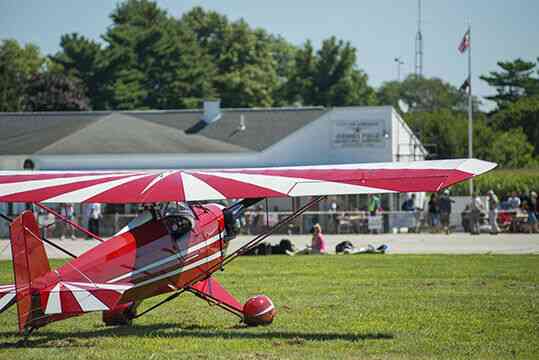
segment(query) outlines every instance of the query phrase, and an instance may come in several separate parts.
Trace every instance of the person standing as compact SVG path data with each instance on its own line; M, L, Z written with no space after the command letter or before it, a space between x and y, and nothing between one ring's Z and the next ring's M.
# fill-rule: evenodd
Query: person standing
M72 222L74 221L75 217L74 207L72 203L64 203L60 205L60 214L67 219ZM61 240L63 240L67 237L69 237L73 240L75 239L73 226L67 222L63 222L62 225L62 229Z
M494 235L498 234L499 230L499 228L497 222L497 208L499 204L499 202L498 198L494 192L493 190L489 190L487 194L488 195L489 215L490 233Z
M520 197L518 197L516 192L514 191L513 191L508 199L509 208L514 210L518 210L521 205L521 201Z
M437 232L439 227L440 219L440 210L438 197L436 193L433 193L430 198L428 205L428 209L430 220L432 231L433 232Z
M403 203L401 207L401 210L404 211L414 211L416 210L415 203L416 196L417 195L413 194L407 198Z
M450 192L446 188L440 198L439 203L440 216L441 220L441 224L445 233L448 234L450 233L450 217L452 209L452 203L455 203L450 197Z
M379 209L380 209L381 205L380 197L376 194L372 194L374 195L369 195L368 202L368 210L371 216L376 216Z
M479 223L481 215L481 213L484 208L484 207L478 194L477 193L473 195L471 206L470 226L470 230L472 235L479 235L480 233L480 227Z
M536 215L537 205L537 192L536 194L533 190L530 194L528 202L524 202L528 217L527 221L528 223L528 229L530 233L535 232L539 232L537 214Z
M91 203L89 209L89 218L88 222L90 232L98 236L100 236L100 221L102 217L101 208L101 204L97 203Z

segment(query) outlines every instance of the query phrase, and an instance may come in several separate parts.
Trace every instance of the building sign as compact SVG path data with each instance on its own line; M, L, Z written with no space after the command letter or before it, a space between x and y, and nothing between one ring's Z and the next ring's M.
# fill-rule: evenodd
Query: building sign
M380 148L385 147L387 132L385 129L385 122L382 118L378 120L338 120L334 122L332 142L332 147L337 148L363 147L372 148Z

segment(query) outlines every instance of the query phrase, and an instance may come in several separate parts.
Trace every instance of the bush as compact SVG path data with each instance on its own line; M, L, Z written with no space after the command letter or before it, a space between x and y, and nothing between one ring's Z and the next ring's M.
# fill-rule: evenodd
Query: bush
M480 195L484 195L488 191L492 189L499 196L505 195L513 191L524 192L534 191L539 192L539 169L502 169L498 170L495 170L474 179L474 190L479 192ZM469 191L468 182L464 182L451 187L451 195L468 195Z

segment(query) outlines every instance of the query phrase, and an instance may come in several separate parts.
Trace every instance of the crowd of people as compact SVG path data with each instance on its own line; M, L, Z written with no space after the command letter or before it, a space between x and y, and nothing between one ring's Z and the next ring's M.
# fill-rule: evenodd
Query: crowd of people
M481 196L477 192L471 199L467 198L465 208L462 197L456 204L448 189L425 196L412 193L405 195L399 212L393 211L389 212L382 208L382 197L377 194L368 195L364 210L344 211L344 206L335 199L331 199L312 214L298 219L300 225L297 229L298 222L288 225L288 234L305 233L310 229L321 234L321 227L332 233L376 233L392 231L392 221L397 217L409 219L412 224L406 226L409 232L427 231L448 234L461 224L465 231L473 234L488 231L492 234L503 232L520 232L539 233L539 204L537 192L533 191L519 193L515 191L499 196L492 190ZM109 235L111 219L104 224L105 217L103 205L95 203L83 205L76 213L73 204L63 203L53 207L61 216L75 224L79 224L93 234L100 236L103 232ZM282 219L287 216L287 212L281 212L275 204L268 213L261 205L246 213L243 230L250 234L257 234L275 226ZM64 239L74 239L84 235L68 222L55 221L54 216L35 207L36 216L47 231L45 235L50 237L54 235ZM461 223L456 219L460 216Z
M77 234L75 227L71 224L77 225L81 225L86 228L92 234L100 236L102 231L102 222L103 220L102 205L98 203L92 203L83 207L83 213L78 216L72 203L61 203L51 209L56 212L67 221L63 221L55 219L54 215L40 208L34 208L33 210L39 222L43 227L45 237L54 237L56 234L61 240L70 239L75 240L77 235L81 235L90 240L91 236L85 234Z
M489 190L486 195L486 199L482 200L478 193L475 193L470 204L466 206L462 215L464 229L473 234L480 234L482 224L488 221L489 230L491 234L497 234L501 231L511 231L515 232L522 231L533 233L539 232L538 218L539 214L539 203L537 200L537 193L534 191L518 194L514 191L510 194L506 195L500 199L493 190ZM429 224L433 232L442 231L449 233L450 229L450 217L452 210L452 205L454 202L450 197L449 191L446 190L440 195L436 193L431 194L427 207ZM411 208L410 204L413 200L403 203L402 210L407 211L421 211L422 209L415 209Z

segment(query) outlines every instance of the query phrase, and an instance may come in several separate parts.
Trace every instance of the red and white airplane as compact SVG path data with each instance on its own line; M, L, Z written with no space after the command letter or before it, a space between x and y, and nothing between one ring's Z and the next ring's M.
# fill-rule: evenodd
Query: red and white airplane
M399 163L377 163L319 166L255 168L212 170L79 171L0 171L0 202L20 202L33 203L58 215L44 203L142 203L154 205L109 239L54 270L49 267L44 242L60 248L41 236L33 212L27 211L12 219L4 214L0 216L9 222L15 284L0 286L0 312L17 303L19 332L27 336L35 329L52 322L94 311L102 311L104 323L110 325L125 324L156 306L137 315L137 308L144 299L165 293L173 293L158 305L174 298L186 290L235 314L249 325L271 323L276 311L269 298L262 296L251 298L243 305L224 289L211 275L227 263L255 246L279 227L289 222L327 195L411 192L435 192L493 169L497 164L474 159L458 159ZM227 245L238 233L239 218L245 208L265 198L313 196L310 203L265 233L258 236L235 252L227 254ZM228 208L208 201L241 199Z

